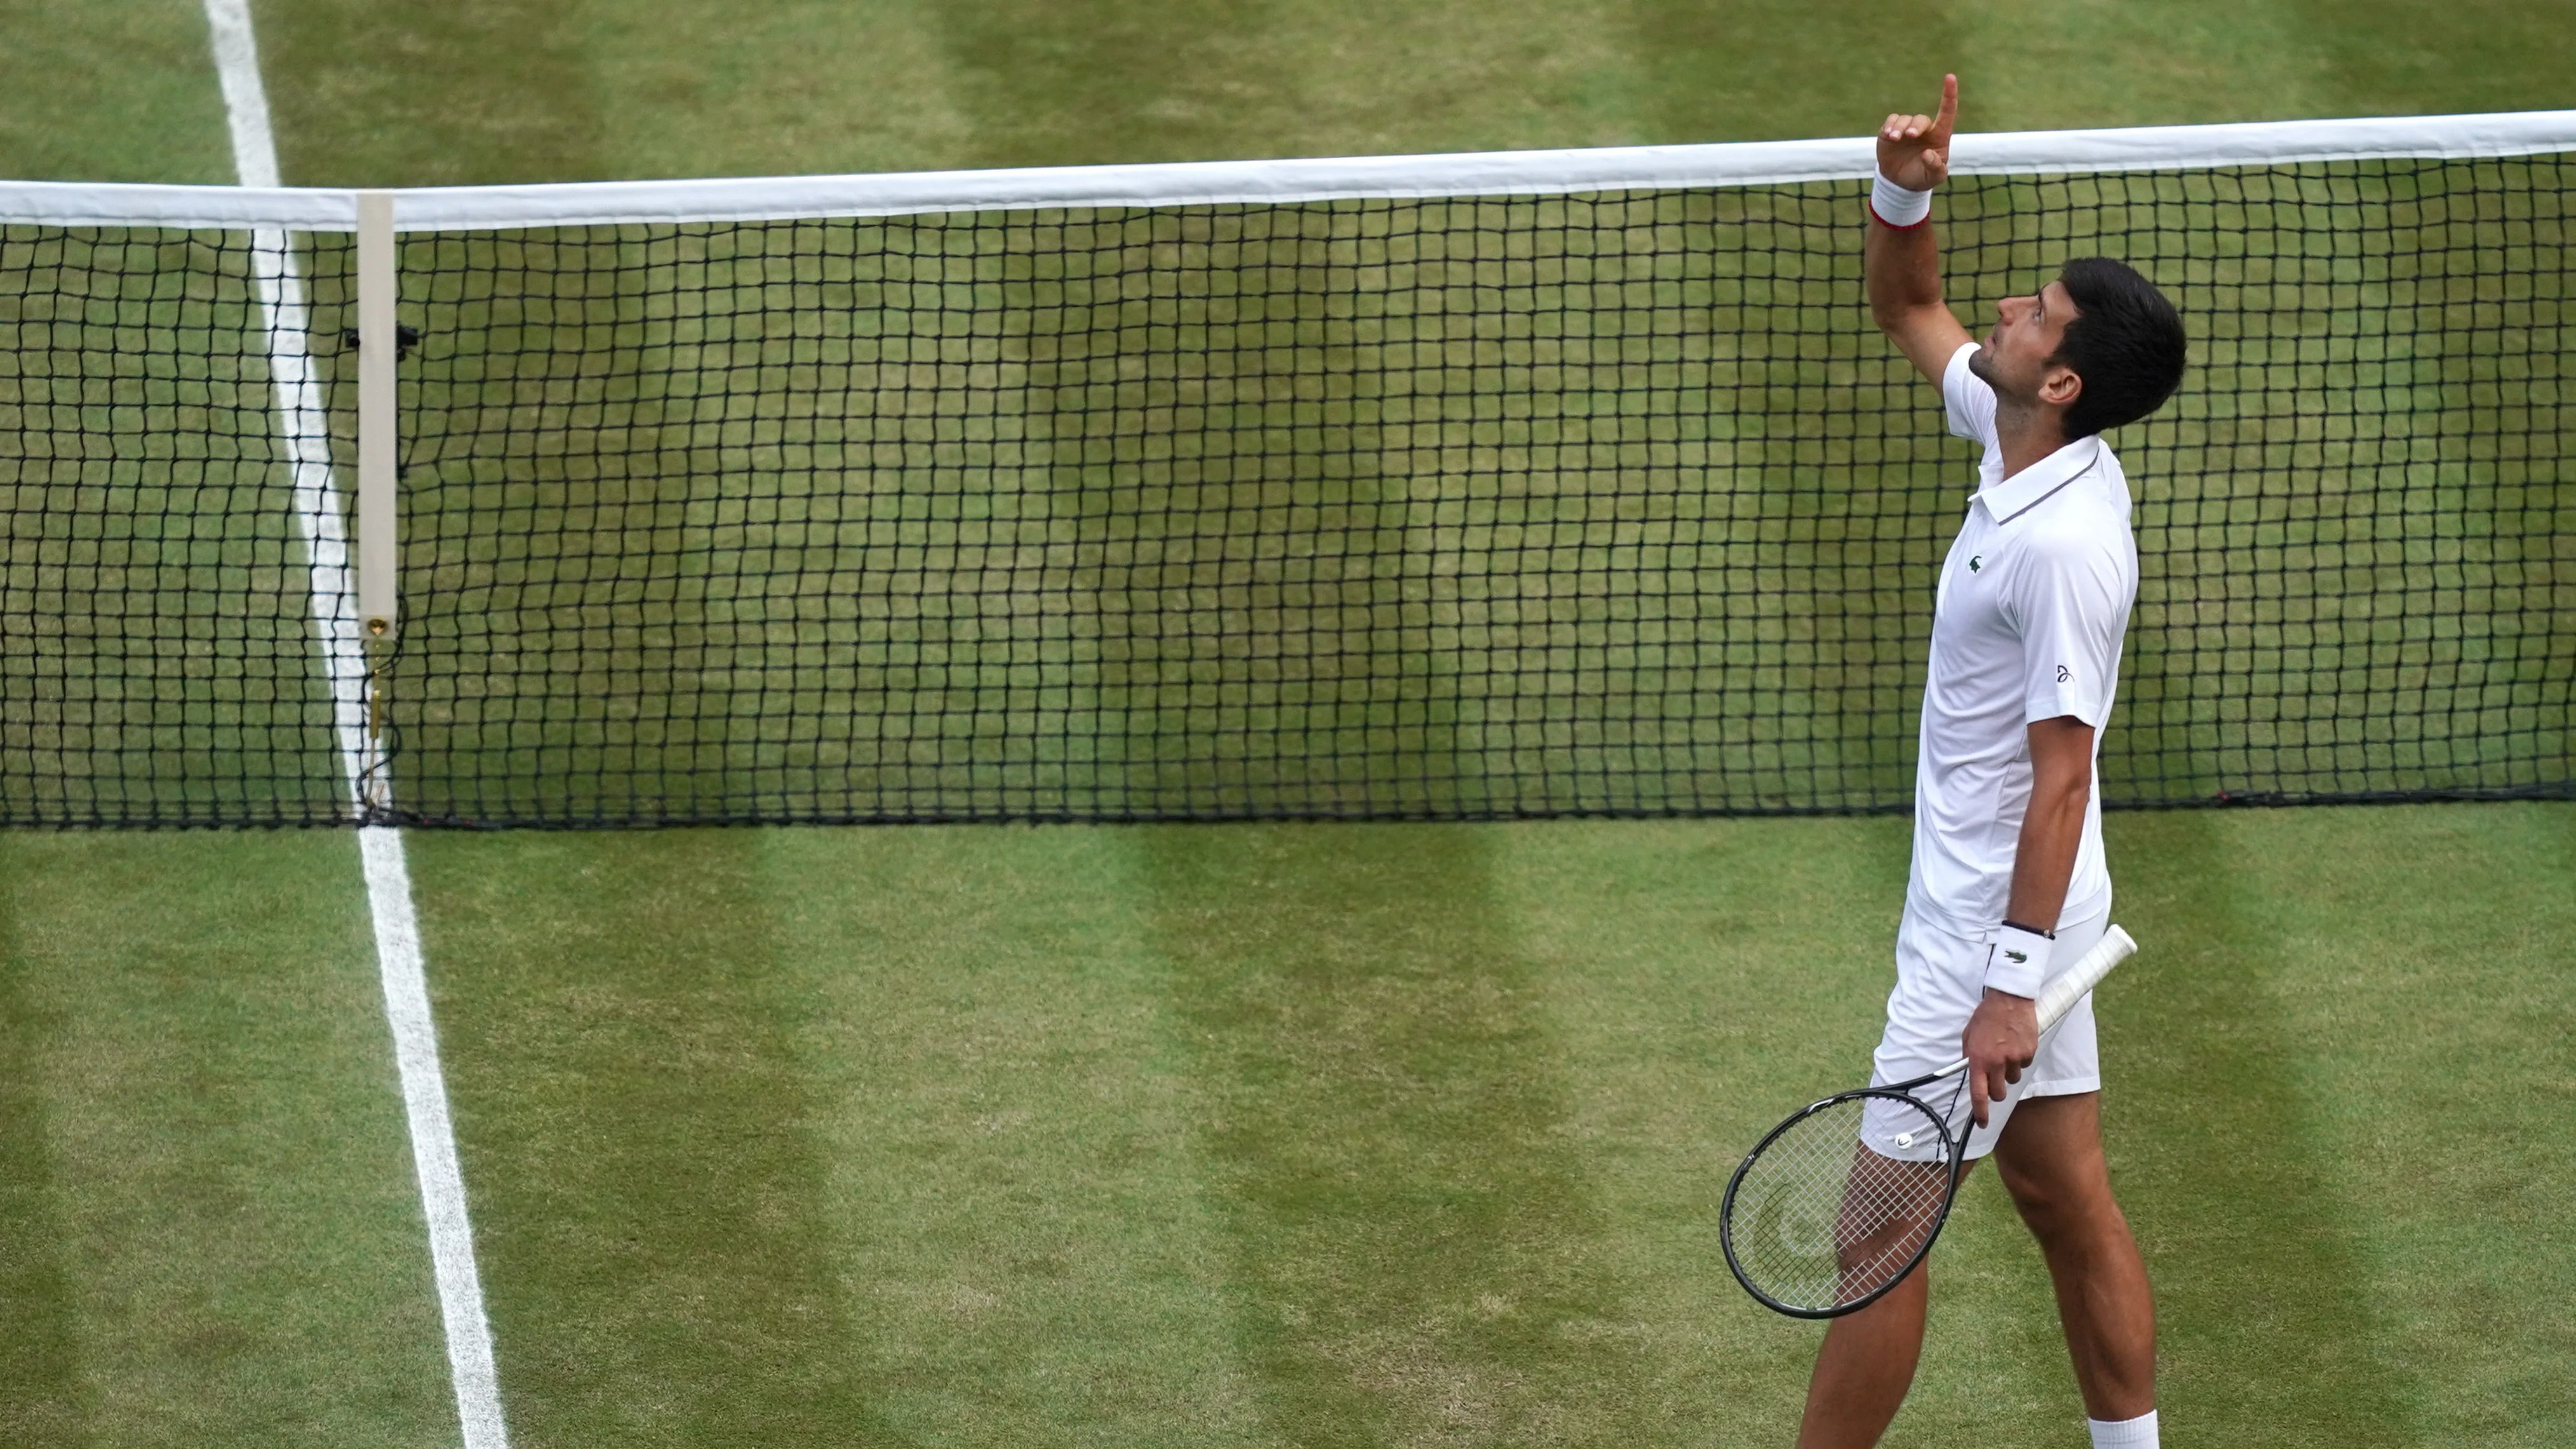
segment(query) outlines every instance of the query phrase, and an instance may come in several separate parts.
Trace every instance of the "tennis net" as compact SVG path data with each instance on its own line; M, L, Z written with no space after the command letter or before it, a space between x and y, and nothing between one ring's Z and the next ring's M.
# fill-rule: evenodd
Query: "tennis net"
M635 825L711 822L1483 817L1873 811L1907 804L1933 572L1973 484L1973 454L1871 324L1859 288L1865 140L1460 157L411 192L394 197L400 624L370 647L347 560L362 277L351 193L0 187L0 477L10 558L0 590L0 818L41 823ZM2143 580L2102 769L2109 804L2567 795L2576 652L2576 495L2567 488L2571 112L2547 115L1964 137L1938 215L1952 304L1974 318L2079 254L2127 259L2177 298L2195 344L2185 390L2157 417L2113 435L2135 488Z

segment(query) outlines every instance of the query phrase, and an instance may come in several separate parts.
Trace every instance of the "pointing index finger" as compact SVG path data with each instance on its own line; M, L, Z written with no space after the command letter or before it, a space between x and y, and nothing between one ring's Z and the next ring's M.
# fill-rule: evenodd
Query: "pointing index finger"
M1945 75L1941 103L1932 125L1932 135L1937 141L1945 143L1951 134L1956 115L1958 102L1958 79L1954 73Z

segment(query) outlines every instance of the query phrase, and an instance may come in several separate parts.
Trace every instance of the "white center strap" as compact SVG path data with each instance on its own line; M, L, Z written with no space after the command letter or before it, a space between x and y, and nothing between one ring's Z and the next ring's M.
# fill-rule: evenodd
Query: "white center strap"
M1885 224L1896 229L1909 229L1924 222L1929 216L1932 194L1930 190L1916 191L1901 187L1881 173L1875 173L1870 205L1872 212Z

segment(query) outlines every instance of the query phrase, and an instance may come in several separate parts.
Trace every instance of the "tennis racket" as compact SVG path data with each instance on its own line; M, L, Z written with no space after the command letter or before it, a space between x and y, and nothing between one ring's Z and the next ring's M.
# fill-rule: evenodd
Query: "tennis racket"
M1767 1133L1737 1168L1726 1190L1720 1221L1722 1247L1732 1272L1754 1298L1782 1314L1805 1318L1832 1318L1863 1308L1896 1286L1927 1255L1945 1223L1960 1182L1970 1130L1952 1134L1946 1117L1915 1094L1924 1088L1962 1075L1969 1062L1965 1058L1912 1081L1844 1092L1801 1108ZM2042 991L2035 1012L2041 1034L2051 1031L2080 998L2137 949L2133 938L2113 924L2099 943ZM1910 1156L1898 1159L1864 1144L1864 1128ZM1948 1095L1955 1111L1957 1086Z

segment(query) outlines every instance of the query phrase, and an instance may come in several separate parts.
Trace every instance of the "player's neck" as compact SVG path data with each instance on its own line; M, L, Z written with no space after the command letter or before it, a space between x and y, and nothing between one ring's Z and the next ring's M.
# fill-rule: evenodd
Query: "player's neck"
M2034 405L2019 405L1999 395L1995 424L2003 465L2003 476L2007 479L2052 455L2069 441L2064 431L2062 410Z

